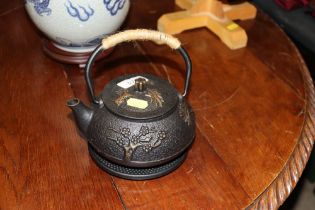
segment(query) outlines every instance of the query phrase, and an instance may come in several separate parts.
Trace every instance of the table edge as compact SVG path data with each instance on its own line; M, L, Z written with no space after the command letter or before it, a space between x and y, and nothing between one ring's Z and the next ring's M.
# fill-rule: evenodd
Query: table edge
M308 69L300 53L297 48L293 43L287 36L284 31L280 28L282 32L288 40L288 42L294 50L297 55L300 62L300 70L303 77L305 92L305 104L304 123L300 135L299 139L293 151L288 160L285 164L282 170L279 174L271 183L254 201L254 202L244 209L251 210L256 210L260 209L269 210L278 209L290 195L297 183L303 172L311 153L314 144L315 128L315 94L313 81L310 74Z

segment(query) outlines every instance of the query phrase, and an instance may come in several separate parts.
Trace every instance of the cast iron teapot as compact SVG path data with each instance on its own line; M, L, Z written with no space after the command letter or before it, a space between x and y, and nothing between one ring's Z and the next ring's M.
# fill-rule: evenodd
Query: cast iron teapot
M189 82L192 70L189 56L176 38L160 32L141 29L136 30L129 30L115 34L104 39L91 55L85 69L85 78L92 101L91 107L86 106L76 98L70 99L66 104L72 109L76 123L79 129L87 139L90 155L99 167L113 175L128 179L139 180L156 178L164 175L176 169L184 161L189 147L192 143L195 135L195 119L191 108L187 103L185 99L189 86ZM119 43L134 40L150 40L159 43L163 43L178 51L184 59L186 66L186 79L182 95L167 81L155 76L147 74L134 74L121 76L109 82L99 96L95 96L91 75L91 71L95 58L104 50L114 46Z

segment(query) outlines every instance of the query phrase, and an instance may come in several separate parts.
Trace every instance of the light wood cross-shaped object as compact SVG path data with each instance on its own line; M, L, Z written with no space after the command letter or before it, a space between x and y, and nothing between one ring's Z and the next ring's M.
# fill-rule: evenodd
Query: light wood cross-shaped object
M168 14L164 14L158 21L158 30L170 34L177 34L189 29L201 27L206 27L212 31L231 49L238 49L246 46L247 42L247 36L245 30L232 20L243 20L255 18L256 14L256 9L254 6L247 2L235 5L224 4L220 1L216 0L176 0L176 4L180 7L187 10Z

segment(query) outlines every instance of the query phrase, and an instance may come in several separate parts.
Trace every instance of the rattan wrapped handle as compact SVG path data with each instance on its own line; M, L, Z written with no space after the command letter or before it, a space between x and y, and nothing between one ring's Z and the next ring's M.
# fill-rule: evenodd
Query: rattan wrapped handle
M157 31L150 30L144 29L137 29L135 30L129 30L117 33L108 37L103 39L101 44L93 51L87 62L85 69L85 77L88 88L92 101L96 104L102 104L101 100L96 98L94 90L93 79L92 81L91 70L94 62L96 58L102 51L115 46L120 43L124 42L140 40L141 41L152 41L159 44L166 44L171 48L179 52L183 58L185 62L186 66L186 77L184 86L184 90L181 96L184 98L187 94L192 70L192 66L190 58L186 51L181 45L180 41L174 37L170 35Z
M107 37L102 40L102 45L104 49L108 49L115 46L120 43L125 42L140 40L145 41L145 40L152 41L158 44L165 44L169 46L170 48L174 49L178 49L181 45L180 41L176 38L172 36L158 31L143 29L136 29L134 30L128 30L117 33Z

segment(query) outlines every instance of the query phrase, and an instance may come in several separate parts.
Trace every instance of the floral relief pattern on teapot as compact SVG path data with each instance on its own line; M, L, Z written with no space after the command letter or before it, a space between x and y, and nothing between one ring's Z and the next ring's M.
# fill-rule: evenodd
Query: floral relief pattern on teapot
M129 128L125 127L123 127L118 130L111 127L108 128L108 131L111 131L112 134L109 136L107 136L107 139L114 141L118 146L123 148L125 152L124 155L124 159L129 162L132 158L133 152L138 148L142 148L145 152L149 152L160 145L167 135L166 131L159 131L154 127L149 128L148 126L141 126L140 130L135 134L131 134L131 132Z

